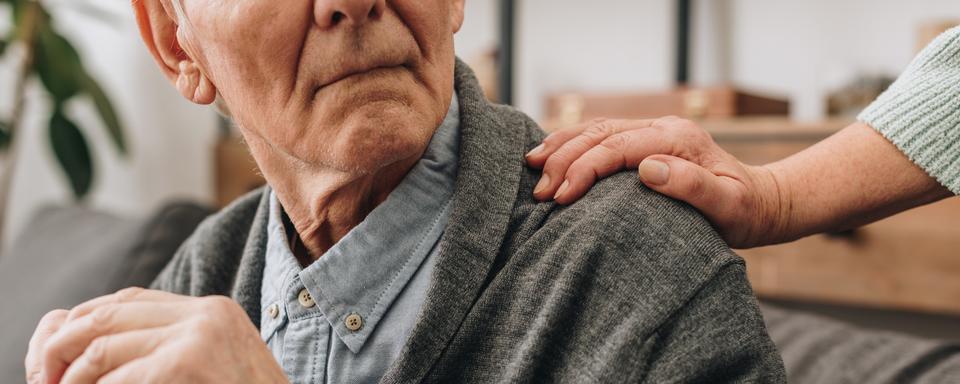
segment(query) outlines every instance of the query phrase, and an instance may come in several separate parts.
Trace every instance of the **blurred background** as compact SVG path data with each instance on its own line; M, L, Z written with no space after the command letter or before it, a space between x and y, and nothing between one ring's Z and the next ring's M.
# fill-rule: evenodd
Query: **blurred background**
M714 134L718 142L747 163L762 163L788 156L844 127L907 66L918 50L939 33L960 23L960 1L944 0L466 0L466 24L456 38L457 54L476 69L490 98L517 106L552 131L597 116L640 118L673 114L695 119ZM170 201L185 201L198 207L186 222L174 224L187 233L202 215L261 183L254 166L229 126L211 108L194 106L180 97L160 73L141 43L128 0L49 0L41 2L49 16L38 16L74 47L85 71L107 97L117 121L114 125L92 90L60 101L42 78L22 69L28 50L15 42L22 18L13 17L17 0L0 0L0 37L7 47L0 61L0 123L10 122L19 103L23 107L9 148L0 159L0 172L13 172L9 185L1 237L0 273L27 276L16 258L62 262L65 256L54 249L77 250L78 244L55 244L66 230L88 227L83 215L114 218L125 225L106 224L93 232L104 237L169 211ZM766 300L827 314L870 326L941 337L960 337L955 327L960 310L960 206L952 199L851 232L819 236L782 246L743 251L755 290ZM41 48L32 64L64 62ZM79 134L51 121L54 111L68 118ZM48 206L79 212L62 220ZM89 166L77 167L72 161L85 162L80 141L87 143ZM57 46L41 33L38 41ZM48 243L37 249L31 242Z

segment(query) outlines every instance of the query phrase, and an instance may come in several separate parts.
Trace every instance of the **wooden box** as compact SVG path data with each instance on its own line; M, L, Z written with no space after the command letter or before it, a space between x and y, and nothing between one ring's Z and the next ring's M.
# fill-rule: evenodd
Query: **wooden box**
M548 96L546 103L546 126L550 128L559 128L601 117L618 118L652 118L673 115L689 118L728 118L744 116L769 115L778 115L783 116L789 114L789 103L783 100L751 94L728 87L714 87L712 88L687 88L661 92L639 93L559 93Z

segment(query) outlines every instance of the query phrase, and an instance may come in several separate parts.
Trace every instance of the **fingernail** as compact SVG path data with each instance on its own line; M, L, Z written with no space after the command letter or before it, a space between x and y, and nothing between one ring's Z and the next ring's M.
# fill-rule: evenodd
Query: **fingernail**
M569 181L564 181L557 192L554 197L554 199L556 199L565 193L569 188Z
M661 185L666 184L669 178L669 174L670 170L668 165L663 162L655 160L644 160L639 167L639 175L642 181L648 184L657 185Z
M541 144L535 148L534 149L527 153L526 157L534 156L540 153L544 150L545 146L544 144Z
M543 175L535 188L534 193L535 194L539 194L549 187L550 183L550 178L548 174L543 174Z

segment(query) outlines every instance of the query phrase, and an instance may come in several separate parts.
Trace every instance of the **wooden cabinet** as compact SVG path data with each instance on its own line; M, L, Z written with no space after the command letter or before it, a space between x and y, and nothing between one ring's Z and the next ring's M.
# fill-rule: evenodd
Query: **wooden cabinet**
M738 251L747 261L748 273L754 288L759 295L770 298L822 302L869 307L960 315L960 200L954 198L906 212L843 235L817 235L788 244Z

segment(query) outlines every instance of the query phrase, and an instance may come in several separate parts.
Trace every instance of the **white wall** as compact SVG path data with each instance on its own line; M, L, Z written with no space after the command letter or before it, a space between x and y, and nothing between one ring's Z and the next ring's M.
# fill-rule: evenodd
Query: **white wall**
M542 115L543 101L547 92L574 89L624 90L635 89L663 88L669 86L672 76L672 37L673 20L671 16L673 0L608 0L587 2L580 0L522 0L519 8L515 96L517 105L536 118Z
M663 88L668 86L672 77L672 58L673 0L605 0L590 2L579 0L519 0L518 5L515 74L515 105L536 118L541 116L544 98L548 92L579 89L616 90ZM467 0L465 26L457 36L458 53L462 58L469 59L497 44L498 0Z
M818 119L823 117L823 98L827 92L851 80L858 73L896 75L907 65L914 54L918 25L923 22L960 18L960 0L696 0L694 58L692 69L693 83L707 85L728 79L738 86L789 98L794 106L794 118ZM672 0L520 0L516 72L516 105L536 118L542 117L543 96L549 92L573 89L603 91L665 89L672 85L674 52L674 9ZM496 0L467 0L467 26L457 38L462 57L471 57L478 48L496 44ZM730 34L728 42L713 34L725 31ZM729 47L728 53L717 52L719 43ZM717 21L728 20L731 25L718 27ZM489 26L485 31L478 25Z
M823 96L831 90L843 85L859 73L896 75L907 65L915 54L918 25L925 22L949 19L960 19L960 1L950 0L732 0L732 79L737 85L785 94L794 102L794 117L802 119L817 119L823 116Z

